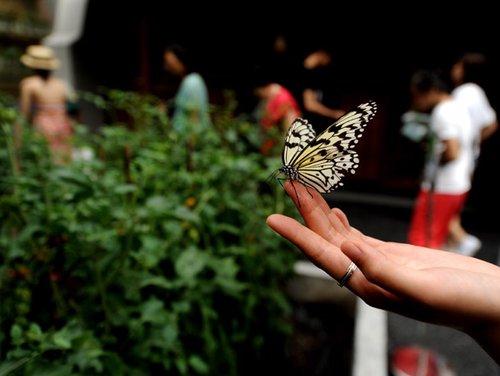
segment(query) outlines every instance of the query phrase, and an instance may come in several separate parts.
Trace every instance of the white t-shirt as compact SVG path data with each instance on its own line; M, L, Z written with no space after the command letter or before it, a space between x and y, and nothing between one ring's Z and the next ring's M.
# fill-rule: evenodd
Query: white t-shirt
M465 83L458 86L453 90L452 95L460 104L466 107L469 112L475 134L475 157L479 157L480 147L480 138L481 130L493 123L496 119L496 112L492 107L483 89L478 85L474 83Z
M474 137L474 133L470 117L466 109L455 100L447 100L436 105L433 110L430 117L429 122L430 129L435 138L431 150L431 156L426 163L424 179L421 186L425 189L430 189L432 181L434 183L434 191L447 194L460 194L469 191L471 187L471 170L474 163L474 155L473 151ZM438 164L443 148L442 142L450 139L458 139L460 143L460 150L457 158L444 164Z

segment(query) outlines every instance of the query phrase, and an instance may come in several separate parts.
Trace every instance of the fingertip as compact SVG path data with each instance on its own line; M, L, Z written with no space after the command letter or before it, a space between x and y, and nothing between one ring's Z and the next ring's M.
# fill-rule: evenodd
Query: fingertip
M339 220L340 220L344 227L349 228L350 226L349 220L348 219L346 215L341 209L337 208L333 208L332 211L332 213L333 211Z
M277 219L281 216L278 214L270 214L266 219L266 224L271 227L279 220Z
M272 229L277 232L282 233L287 232L287 234L294 225L295 225L295 221L291 218L284 215L275 213L268 216L266 220L266 224Z

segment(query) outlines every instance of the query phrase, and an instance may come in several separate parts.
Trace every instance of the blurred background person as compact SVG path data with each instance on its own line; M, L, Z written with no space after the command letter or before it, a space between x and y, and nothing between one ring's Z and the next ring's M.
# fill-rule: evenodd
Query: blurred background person
M266 154L274 154L281 153L281 150L287 130L295 119L301 115L301 111L299 103L290 91L285 87L274 80L270 71L271 70L261 67L254 68L254 76L253 80L254 88L254 93L258 100L253 116L260 126L263 137L263 142L261 148L261 153ZM280 150L274 150L277 146Z
M345 112L340 105L340 96L339 91L336 86L332 68L332 55L327 49L320 47L308 54L303 61L303 79L302 102L303 115L318 133L325 129L344 114Z
M471 173L472 180L479 159L482 142L490 137L497 131L498 125L497 115L490 103L487 95L483 87L486 78L487 60L484 54L473 52L467 52L461 56L452 66L450 72L451 81L454 88L451 95L457 100L460 105L467 109L471 119L474 133L474 162ZM448 241L448 250L468 255L474 255L481 247L481 241L475 236L467 232L463 227L461 221L461 216L459 214L451 220Z
M263 56L268 56L265 60L268 64L273 75L274 81L282 85L288 89L296 99L300 100L302 93L301 81L300 79L302 71L302 63L301 54L297 46L297 43L293 43L287 33L281 30L279 30L273 34L271 41L271 45L268 52Z
M186 167L190 171L195 169L193 155L196 149L196 145L199 140L203 130L212 125L210 113L210 106L209 91L204 79L198 70L193 57L188 49L178 44L170 44L164 49L163 58L164 66L165 70L174 76L179 79L178 88L173 99L168 101L167 112L170 116L172 126L186 143Z
M470 173L473 161L473 145L474 135L470 118L466 109L453 99L444 80L437 72L426 70L418 70L412 76L410 82L410 89L412 97L412 106L417 111L430 112L429 125L429 135L427 139L427 155L419 191L414 206L408 233L408 240L410 244L438 249L444 249L449 230L450 221L461 212L471 187L471 177Z
M19 86L20 92L20 111L25 118L47 141L52 158L55 163L62 164L70 161L72 153L72 137L73 131L72 120L67 111L68 91L65 81L53 75L53 71L59 68L60 62L51 48L43 45L29 45L20 59L23 64L33 70L34 74L22 79ZM18 123L15 131L17 149L22 144L22 124Z
M179 85L173 100L169 102L167 109L171 115L171 119L173 128L182 134L190 133L193 134L199 134L206 127L211 125L209 102L209 92L205 81L195 65L195 62L190 52L183 46L176 44L170 44L164 49L163 58L164 66L165 70L179 79Z

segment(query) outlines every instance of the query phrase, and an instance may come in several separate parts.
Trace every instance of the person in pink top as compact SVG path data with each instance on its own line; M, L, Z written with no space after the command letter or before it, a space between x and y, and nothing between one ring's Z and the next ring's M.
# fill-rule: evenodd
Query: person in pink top
M72 152L71 139L73 132L72 121L67 111L67 91L66 84L63 80L52 75L53 71L59 67L60 63L51 48L41 45L30 45L21 57L21 62L26 66L34 70L34 74L22 79L20 83L20 110L26 121L32 124L37 131L46 139L54 162L60 164L70 161ZM16 143L19 148L21 142L20 137L21 132L19 124L16 133Z
M263 73L263 75L257 78L257 80L254 92L259 100L255 113L256 117L260 124L264 139L261 148L262 154L270 154L276 145L280 145L287 130L294 120L301 115L301 110L298 102L288 89L280 84L275 82Z

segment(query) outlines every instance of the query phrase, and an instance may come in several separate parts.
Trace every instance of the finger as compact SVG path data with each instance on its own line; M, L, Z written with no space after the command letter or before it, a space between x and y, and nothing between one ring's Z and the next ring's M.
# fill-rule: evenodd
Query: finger
M324 199L322 195L313 188L309 188L305 186L301 183L297 181L288 180L285 184L284 187L286 191L291 198L298 209L302 212L302 210L309 211L311 207L318 208L327 215L330 209L327 203Z
M350 224L348 218L342 210L338 208L332 208L328 216L331 225L337 235L342 235L342 239L349 237L353 237L358 238L365 237L358 230L353 228Z
M301 250L311 262L326 272L331 276L338 281L342 278L351 261L335 246L313 231L300 223L294 219L278 214L272 214L267 219L267 223L272 229L291 242Z
M342 240L337 236L341 234L345 235L350 227L346 217L341 211L333 210L332 211L322 195L312 188L308 188L298 182L288 181L285 185L286 190L296 205L307 226L327 240L338 246Z
M342 226L343 227L347 229L348 228L350 228L350 224L347 217L343 211L338 208L333 208L330 213L332 215L334 215Z

